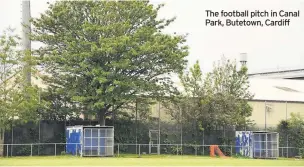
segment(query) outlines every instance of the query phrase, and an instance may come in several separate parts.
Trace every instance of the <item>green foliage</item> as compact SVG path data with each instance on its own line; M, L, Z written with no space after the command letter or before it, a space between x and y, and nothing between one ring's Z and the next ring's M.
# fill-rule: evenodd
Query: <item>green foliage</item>
M289 146L299 148L304 148L304 118L299 114L291 113L291 118L285 121L281 121L277 128L278 131L280 135L280 143L286 145L287 141Z
M39 115L40 113L42 119L45 120L54 120L63 121L67 119L67 118L72 119L77 119L77 116L79 116L79 113L84 110L82 106L75 102L68 96L63 92L64 90L53 86L49 86L46 91L41 91L41 99L45 102L47 102L40 108L39 109Z
M180 146L171 146L171 154L175 154L180 155L182 154L182 147Z
M188 48L184 45L185 41L185 36L172 36L160 32L171 23L175 19L157 19L158 12L162 5L155 7L146 1L59 1L49 6L47 11L33 21L34 28L33 33L33 40L38 41L44 44L37 52L40 56L41 60L40 62L49 76L44 79L49 85L55 86L59 89L65 92L66 96L76 102L85 107L85 110L98 114L101 124L105 123L104 118L112 112L135 100L140 95L156 97L170 94L175 91L171 81L167 76L168 74L177 73L184 69L186 61L184 58L188 55Z
M0 67L1 65L0 75L0 127L9 128L14 117L20 119L13 121L24 123L30 120L36 120L37 116L36 110L38 106L38 100L37 87L26 83L26 78L23 72L34 72L34 70L28 71L31 69L26 67L24 71L22 65L26 63L32 66L35 60L31 58L29 51L19 51L20 43L20 38L14 34L14 30L8 28L8 30L3 32L3 33L0 37Z
M203 102L207 108L207 113L204 113L204 118L209 121L214 122L214 125L222 125L229 126L227 125L245 126L247 123L247 117L251 116L252 110L247 101L253 98L248 89L249 88L249 84L247 72L247 68L243 67L239 70L237 69L236 62L232 62L227 60L223 57L219 63L215 65L213 71L207 74L204 84L204 86L206 93L206 97Z
M247 68L243 67L239 70L237 69L236 62L231 62L223 57L219 63L214 65L213 70L204 76L198 62L191 67L189 71L184 72L180 74L180 78L184 91L177 98L173 100L174 105L167 105L171 112L170 112L177 120L181 120L185 123L193 122L193 121L197 122L200 130L212 130L219 126L223 126L227 127L232 126L244 126L249 123L248 117L251 116L252 110L247 101L253 98L248 89L249 85L247 73Z
M203 85L204 84L203 75L198 61L190 68L190 72L187 72L180 74L180 79L182 84L185 91L186 92L182 94L182 97L178 102L182 108L183 112L182 114L183 118L186 118L186 120L193 119L191 120L198 118L202 111L204 107L202 104L202 100L203 101L205 97L205 93Z
M150 117L152 112L151 109L151 105L155 104L155 101L149 98L138 98L133 101L131 101L125 104L123 108L120 110L116 111L116 115L120 118L123 119L128 117L131 119L136 119L136 111L137 113L137 120L147 121ZM133 112L130 112L131 111Z

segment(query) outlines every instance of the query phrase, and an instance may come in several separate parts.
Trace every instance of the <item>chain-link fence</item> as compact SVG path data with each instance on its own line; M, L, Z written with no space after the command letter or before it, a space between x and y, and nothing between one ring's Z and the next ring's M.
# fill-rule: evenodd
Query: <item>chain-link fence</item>
M122 144L115 144L114 149L114 156L134 156L157 155L176 155L199 156L210 156L210 145L175 144L161 144L154 146L150 144ZM27 156L56 156L67 155L66 149L67 143L34 143L32 144L5 144L1 145L4 149L4 157ZM286 147L279 147L279 157L293 157L296 155L300 155L304 150L304 148ZM238 156L236 152L236 146L232 145L219 145L220 150L222 151L225 156ZM156 151L150 152L151 147L156 147L160 149L159 153ZM81 156L81 150L74 152L77 153L73 156ZM80 143L68 143L70 145L77 145Z
M299 145L303 131L303 125L292 129L286 124L277 122L276 115L272 115L265 109L270 107L263 104L261 110L267 114L265 118L261 116L261 119L265 119L264 124L257 124L253 126L234 127L228 126L216 126L210 127L199 124L196 119L190 120L186 119L182 121L169 114L163 109L161 105L155 105L151 112L146 114L142 115L134 111L130 112L128 116L116 116L106 120L106 125L114 126L114 132L115 148L119 145L119 149L115 149L117 152L129 154L160 154L209 155L209 145L219 145L223 151L228 155L235 154L236 131L267 131L279 133L279 154L283 157L293 157L300 154L303 155L303 150L297 149L304 147ZM66 141L66 126L83 125L95 126L99 122L91 120L79 120L57 121L42 120L36 123L30 123L19 125L12 122L12 128L5 130L4 138L0 140L0 156L3 154L10 156L16 155L54 155L65 154L64 150ZM288 114L293 111L292 104L283 103L277 104L272 104L272 113L276 112L278 108L282 110L284 118L283 120L287 120ZM275 121L278 124L270 124ZM34 144L23 144L25 143L36 143ZM126 143L124 144L116 144L118 143Z
M235 154L236 134L237 130L255 131L260 129L255 128L253 129L248 128L246 129L234 129L227 127L217 127L214 129L208 129L202 130L198 129L198 125L193 122L181 125L179 124L172 124L165 122L151 121L131 120L115 120L115 122L108 120L107 125L114 125L114 138L116 145L114 146L120 148L115 150L121 153L132 154L137 154L141 152L143 154L170 154L209 155L209 145L219 145L223 152L224 152L228 155ZM85 121L71 122L40 121L40 124L29 123L25 125L17 125L14 127L5 131L4 141L0 146L1 153L6 156L31 155L60 155L65 153L66 134L65 129L66 126L81 125L96 125L97 121L83 122ZM285 157L293 157L303 153L304 149L300 152L295 142L294 138L290 138L291 134L287 131L279 132L280 139L279 144L280 149L279 152L280 156ZM268 129L271 131L276 131L276 129ZM23 144L25 143L34 143L32 144ZM126 143L124 144L116 144L118 143Z

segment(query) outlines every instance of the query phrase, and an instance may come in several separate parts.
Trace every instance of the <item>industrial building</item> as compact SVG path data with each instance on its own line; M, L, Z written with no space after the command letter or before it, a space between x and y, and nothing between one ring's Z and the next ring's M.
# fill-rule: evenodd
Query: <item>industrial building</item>
M258 72L249 74L250 88L249 87L250 92L254 94L254 98L249 102L253 109L252 117L250 118L255 121L257 125L266 127L275 126L282 120L286 120L290 118L290 113L298 113L302 116L304 116L304 68L285 68L285 69L265 71L263 72ZM245 57L245 64L247 60Z
M254 95L253 99L249 102L253 110L250 119L254 121L258 127L262 128L262 127L266 128L273 127L277 126L281 120L285 120L289 119L291 113L298 113L302 116L304 116L304 68L288 68L290 69L273 70L267 71L248 74L250 86L249 91ZM247 62L247 54L243 52L240 56L240 63L245 66Z
M255 122L257 126L262 127L266 127L266 128L270 127L277 126L281 120L285 120L289 118L291 113L298 113L304 116L304 80L275 79L252 78L249 79L250 84L249 91L254 95L253 99L249 102L253 110L251 118Z
M259 129L266 129L272 127L276 127L281 120L286 120L290 118L292 113L298 113L304 117L304 69L299 68L297 69L293 69L275 70L266 72L254 73L249 74L249 90L254 96L249 102L249 103L253 110L252 115L249 119L253 120L256 125ZM165 113L161 107L160 108L161 112L158 112L159 104L154 105L156 106L152 106L152 113L154 117L158 117L158 114L160 114L160 118L164 118L168 119L168 117ZM245 66L247 62L247 53L240 53L240 61L241 65Z
M253 108L252 115L249 119L254 121L254 122L259 129L269 128L277 126L281 120L286 120L290 118L290 113L298 113L304 117L304 80L275 79L255 78L249 78L249 85L250 83L249 91L255 96L249 101L249 105ZM170 120L170 116L166 113L164 108L160 104L156 104L151 106L152 112L152 117L160 117L163 121Z

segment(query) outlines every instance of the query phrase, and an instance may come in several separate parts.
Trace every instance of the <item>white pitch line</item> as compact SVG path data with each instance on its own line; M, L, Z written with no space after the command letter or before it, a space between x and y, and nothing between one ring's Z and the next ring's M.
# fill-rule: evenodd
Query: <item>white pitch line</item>
M278 167L276 166L253 166L255 165L251 166L219 166L221 165L217 166L151 166L147 165L139 166L131 166L133 165L126 166L120 165L122 166L75 166L78 167ZM3 167L53 167L51 166L0 166ZM56 167L73 167L71 166L53 166ZM289 166L279 166L282 167L291 167ZM297 167L304 167L304 166L294 166Z

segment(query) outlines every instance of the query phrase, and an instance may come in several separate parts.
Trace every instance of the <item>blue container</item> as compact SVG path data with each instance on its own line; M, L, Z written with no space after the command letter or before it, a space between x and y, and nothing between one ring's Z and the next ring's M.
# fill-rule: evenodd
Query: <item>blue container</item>
M82 141L83 127L81 126L71 126L66 128L66 153L68 154L77 155L81 155L82 149L81 144L82 146Z

